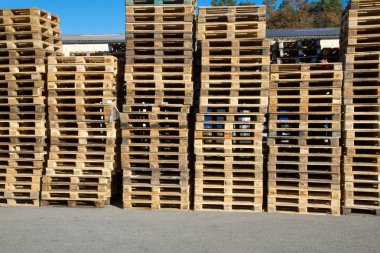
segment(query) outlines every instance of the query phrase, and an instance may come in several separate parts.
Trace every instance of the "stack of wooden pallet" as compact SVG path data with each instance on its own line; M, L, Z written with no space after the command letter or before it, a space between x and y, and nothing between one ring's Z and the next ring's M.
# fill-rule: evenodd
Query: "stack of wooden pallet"
M1 110L0 115L1 130L0 135L0 206L10 206L39 205L40 183L42 174L45 151L46 130L45 125L45 80L46 74L45 67L47 56L59 52L61 48L59 18L52 14L36 8L30 9L6 9L0 10L0 75L1 91L0 106Z
M270 150L268 160L268 212L286 212L306 214L325 214L340 215L340 168L341 150L340 146L341 126L341 92L343 75L342 70L342 64L303 64L271 65L271 79L269 91L269 132L268 143Z
M353 0L344 12L342 18L342 35L341 44L346 54L344 58L345 64L344 99L345 117L344 132L345 136L344 177L345 184L344 201L344 213L359 212L365 212L380 215L380 209L380 115L380 46L380 4L378 0Z
M318 63L320 59L321 53L321 49L320 40L316 39L304 39L300 40L278 40L271 46L272 56L272 62L279 64L314 63Z
M326 62L331 63L336 62L340 62L339 55L340 57L340 52L339 48L321 48L321 39L304 39L294 40L288 39L286 40L276 40L271 46L271 57L272 63L277 64L288 64L311 63L315 63Z
M46 173L43 177L41 204L45 206L91 206L102 207L109 202L111 194L111 178L115 165L115 146L116 132L114 120L117 116L116 99L116 83L117 61L113 56L95 56L81 57L48 57L48 104L50 144Z
M195 168L195 199L194 206L195 210L219 210L262 211L263 197L263 153L262 149L263 127L268 100L269 66L270 61L269 48L269 41L265 39L266 27L265 17L267 12L265 6L246 6L242 7L205 7L199 8L198 24L198 38L201 42L202 54L201 92L199 110L196 117L195 146L196 161Z
M121 121L123 143L122 143L123 195L124 208L173 209L189 210L189 174L188 147L189 139L188 118L193 99L192 65L193 61L193 44L194 6L186 1L164 1L157 5L151 5L149 1L136 1L131 3L127 1L126 12L126 36L127 40L125 76L126 84L126 94Z

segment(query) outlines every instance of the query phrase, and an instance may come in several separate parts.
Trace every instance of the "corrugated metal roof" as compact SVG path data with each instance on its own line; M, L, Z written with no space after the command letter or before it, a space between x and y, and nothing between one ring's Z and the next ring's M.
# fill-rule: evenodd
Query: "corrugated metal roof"
M266 33L267 34L267 38L280 39L292 38L296 39L309 38L322 38L320 39L328 38L330 39L339 38L339 34L340 32L339 28L313 28L311 29L268 29ZM64 34L61 36L64 44L89 44L112 43L125 43L125 34L121 33L115 34Z
M101 44L106 43L104 44L113 43L124 43L125 41L125 34L119 33L115 34L65 34L61 35L64 44Z
M267 37L270 38L307 38L339 38L340 33L340 29L338 28L313 28L309 29L268 29L267 32Z

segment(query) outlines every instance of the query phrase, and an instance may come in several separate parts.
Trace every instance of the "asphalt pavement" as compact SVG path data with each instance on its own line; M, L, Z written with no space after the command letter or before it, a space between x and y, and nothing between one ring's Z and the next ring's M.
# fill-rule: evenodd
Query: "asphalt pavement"
M51 252L57 253L62 252L93 252L115 252L132 253L146 252L181 253L185 252L194 253L234 253L247 252L251 253L270 252L351 252L355 253L380 252L380 218L376 216L364 215L355 215L334 217L330 216L297 215L291 214L255 213L175 211L142 211L138 210L130 211L111 206L99 209L79 208L0 208L0 252L34 253Z

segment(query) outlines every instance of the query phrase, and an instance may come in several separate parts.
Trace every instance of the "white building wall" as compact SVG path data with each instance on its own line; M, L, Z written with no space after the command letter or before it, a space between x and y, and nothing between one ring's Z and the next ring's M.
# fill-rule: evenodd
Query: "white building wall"
M70 56L70 53L77 52L108 52L109 50L109 45L107 44L63 44L62 49L65 56Z
M322 50L324 48L339 48L339 39L322 39L320 42Z

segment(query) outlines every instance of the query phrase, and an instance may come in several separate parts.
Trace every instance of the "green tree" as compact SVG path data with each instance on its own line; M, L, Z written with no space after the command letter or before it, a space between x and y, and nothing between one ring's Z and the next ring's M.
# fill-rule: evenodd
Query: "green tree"
M255 3L250 0L244 0L240 2L239 1L239 6L246 6L255 5Z
M235 5L244 6L255 5L255 3L251 0L243 0L238 3L236 0L212 0L211 4L213 5L211 6L237 6Z
M281 10L286 8L291 7L292 0L283 0L280 5L279 8Z
M277 2L277 0L264 0L263 3L265 6L266 4L267 14L267 15L271 15L274 11L275 13Z
M312 4L311 2L311 7L313 11L322 13L323 12L330 12L337 13L337 14L341 12L343 5L342 0L313 0Z
M297 28L309 28L313 27L313 18L309 15L310 9L310 5L307 0L284 0L278 9L269 14L269 19L268 17L267 24L268 28L276 29Z
M237 4L236 0L212 0L211 4L213 5L211 6L236 6Z
M311 8L310 12L311 14L314 18L314 27L338 27L340 24L340 14L343 7L343 3L342 0L314 0L311 4Z

